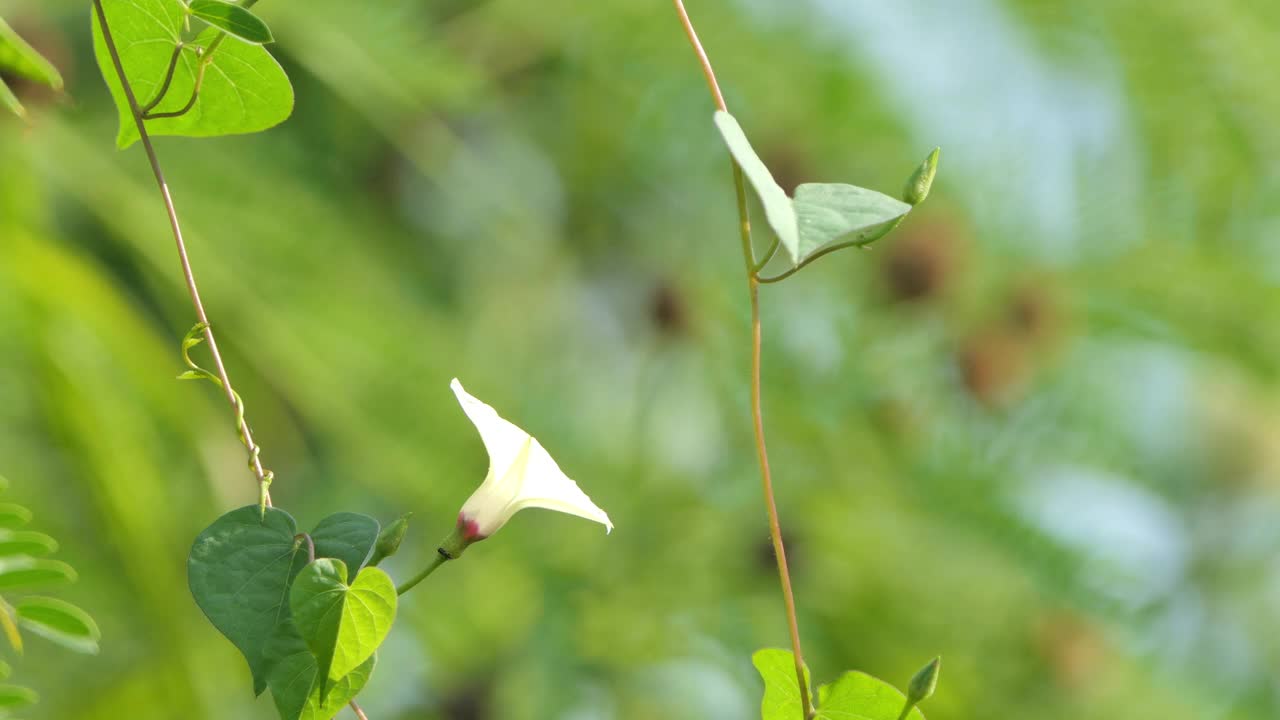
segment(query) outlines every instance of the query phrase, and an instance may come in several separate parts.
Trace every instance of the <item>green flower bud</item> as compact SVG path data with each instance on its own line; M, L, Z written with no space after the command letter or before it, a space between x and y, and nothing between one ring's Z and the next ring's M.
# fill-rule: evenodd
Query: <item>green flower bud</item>
M368 563L369 566L375 566L397 552L407 532L408 526L412 513L407 513L396 520L379 534L374 551Z
M910 177L904 189L903 200L910 205L914 206L924 201L928 195L936 173L941 148L935 148Z
M908 703L913 706L918 704L931 696L936 690L940 668L940 657L936 657L914 675L910 682L908 690Z

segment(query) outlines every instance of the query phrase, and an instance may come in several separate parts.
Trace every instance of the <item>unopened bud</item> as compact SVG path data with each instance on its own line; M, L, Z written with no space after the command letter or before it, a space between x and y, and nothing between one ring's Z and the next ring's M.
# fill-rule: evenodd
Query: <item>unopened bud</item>
M924 201L928 195L936 173L941 148L935 148L910 177L904 189L903 200L910 205L914 206Z
M931 696L936 690L940 668L940 657L936 657L914 675L910 682L908 690L908 703L913 706L918 704Z
M383 560L397 552L407 532L408 526L412 513L407 513L396 520L379 534L374 551L368 563L369 566L375 566Z

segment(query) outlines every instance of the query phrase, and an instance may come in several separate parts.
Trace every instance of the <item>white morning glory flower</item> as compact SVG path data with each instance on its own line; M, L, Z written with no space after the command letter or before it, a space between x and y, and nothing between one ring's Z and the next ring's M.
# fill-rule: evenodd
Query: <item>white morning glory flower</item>
M601 523L611 532L613 526L607 514L592 502L573 480L566 476L539 442L528 433L498 415L494 408L469 395L456 378L450 383L464 411L477 428L490 457L489 471L482 484L464 504L458 518L458 526L464 540L470 542L486 538L498 530L518 511L533 507L558 511Z

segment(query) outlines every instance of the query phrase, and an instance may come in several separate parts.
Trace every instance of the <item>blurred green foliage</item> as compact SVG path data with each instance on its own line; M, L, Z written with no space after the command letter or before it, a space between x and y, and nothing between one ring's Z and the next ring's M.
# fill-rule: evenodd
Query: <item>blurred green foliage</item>
M930 199L887 243L825 259L764 294L766 415L810 668L821 679L854 667L902 685L928 657L943 654L948 672L925 710L930 718L1273 718L1280 710L1277 625L1280 331L1278 116L1280 5L1256 0L811 0L801 3L713 0L689 4L733 109L779 182L841 180L888 190L935 143L947 157ZM663 2L266 0L254 8L272 27L299 103L287 124L262 135L212 140L158 139L208 307L276 482L272 494L306 526L339 509L415 520L400 552L383 565L398 580L422 566L485 470L485 452L446 387L453 376L536 435L618 524L612 536L566 516L526 514L407 596L362 703L372 719L753 718L762 689L749 661L754 649L787 642L748 427L746 309L727 160L701 80L670 7ZM162 211L141 152L113 150L116 116L93 60L86 3L0 0L0 14L63 71L65 95L8 78L32 117L0 119L0 467L83 576L65 595L101 621L102 655L71 660L32 645L23 676L44 695L32 718L272 718L270 702L252 700L242 659L203 618L187 592L184 563L192 538L219 514L256 497L228 410L213 388L179 383L178 341L193 322Z

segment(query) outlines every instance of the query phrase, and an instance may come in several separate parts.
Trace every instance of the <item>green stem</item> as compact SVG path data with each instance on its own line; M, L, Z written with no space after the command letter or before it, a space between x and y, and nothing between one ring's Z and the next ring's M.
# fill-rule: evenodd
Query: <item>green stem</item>
M103 39L120 82L160 192L169 221L187 287L198 321L204 325L204 333L224 395L239 419L243 418L243 406L232 386L200 296L187 251L176 209L162 171L135 94L127 76L109 26L101 0L92 0L101 29ZM255 443L247 423L238 423L241 439L248 452L250 465L259 486L259 504L263 511L272 504L268 488L270 480L259 458L260 449Z
M772 482L763 425L761 389L762 330L760 318L758 268L754 257L744 179L741 169L734 161L734 181L738 207L740 236L747 277L751 308L752 340L751 399L756 450L761 471L762 487L769 520L770 534L775 554L787 618L803 716L806 720L815 714L805 673L794 597ZM728 111L713 69L685 8L682 0L672 0L690 44L698 58L714 102L719 111ZM769 257L777 250L771 247Z
M421 582L444 563L451 559L445 556L443 552L438 551L432 562L427 567L414 577L397 587L396 591L398 595L403 595Z
M200 50L199 66L191 95L187 103L179 110L153 114L151 112L166 96L175 71L184 43L179 42L171 59L165 80L154 99L141 109L141 115L144 120L178 117L184 115L193 108L198 98L207 66L212 63L212 55L229 34L223 31L218 33L205 49ZM244 0L240 5L246 9L251 8L259 0Z
M779 239L775 233L772 242L766 251L763 257L753 268L753 273L757 276L774 257L779 247Z

